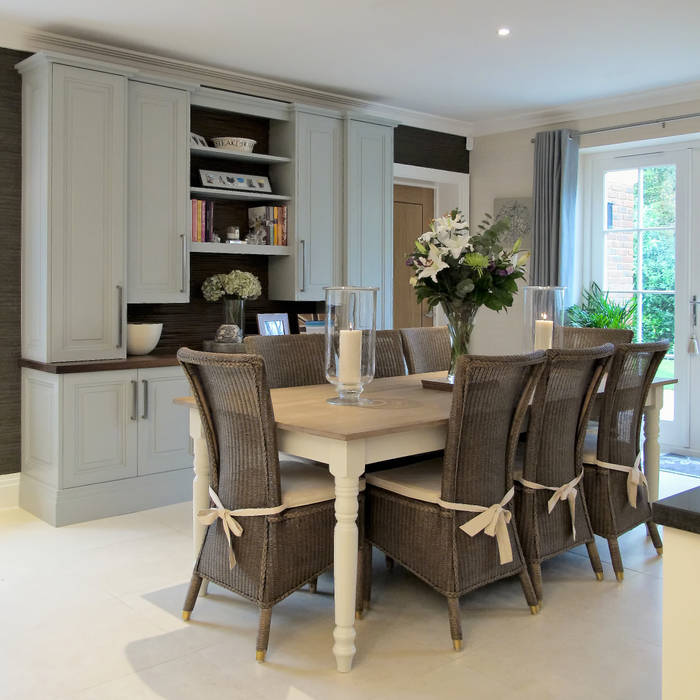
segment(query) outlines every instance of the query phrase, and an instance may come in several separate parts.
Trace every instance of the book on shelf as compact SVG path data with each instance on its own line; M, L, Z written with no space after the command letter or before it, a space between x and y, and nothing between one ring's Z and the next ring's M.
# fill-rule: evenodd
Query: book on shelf
M214 233L214 201L210 200L191 199L192 217L192 223L191 238L193 242L216 242L217 238Z
M249 233L261 228L266 233L267 244L272 245L284 246L287 245L287 227L288 221L287 206L257 206L248 209L248 217Z

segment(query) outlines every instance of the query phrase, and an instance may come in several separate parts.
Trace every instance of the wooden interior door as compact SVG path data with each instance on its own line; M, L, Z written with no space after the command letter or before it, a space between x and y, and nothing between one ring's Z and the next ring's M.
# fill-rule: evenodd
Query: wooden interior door
M393 328L403 328L429 326L433 325L432 318L426 316L426 303L418 304L413 289L409 283L412 271L405 263L406 258L413 250L416 238L429 229L431 221L434 217L434 189L400 185L394 185L394 239Z

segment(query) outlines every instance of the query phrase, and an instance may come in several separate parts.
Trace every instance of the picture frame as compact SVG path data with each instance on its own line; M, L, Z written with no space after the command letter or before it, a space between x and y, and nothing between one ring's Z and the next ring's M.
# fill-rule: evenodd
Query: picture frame
M269 313L267 314L257 314L258 329L261 336L271 336L290 335L289 322L289 318L287 313Z
M209 147L207 142L205 138L193 132L190 132L189 142L190 146L201 147Z
M226 189L263 192L267 193L271 192L271 188L269 178L265 176L223 172L199 169L202 186L220 189Z

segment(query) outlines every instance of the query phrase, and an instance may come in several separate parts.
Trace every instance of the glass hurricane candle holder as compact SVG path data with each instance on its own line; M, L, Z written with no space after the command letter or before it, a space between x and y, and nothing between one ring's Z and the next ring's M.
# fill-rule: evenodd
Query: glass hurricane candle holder
M329 403L339 405L370 405L372 401L360 396L365 386L374 379L376 336L376 302L377 288L349 287L326 287L326 319L325 324L326 346L326 376L328 381L336 387L337 396L327 399Z
M551 349L557 334L557 329L564 324L564 299L566 287L556 286L525 286L524 291L524 317L525 347L526 351Z

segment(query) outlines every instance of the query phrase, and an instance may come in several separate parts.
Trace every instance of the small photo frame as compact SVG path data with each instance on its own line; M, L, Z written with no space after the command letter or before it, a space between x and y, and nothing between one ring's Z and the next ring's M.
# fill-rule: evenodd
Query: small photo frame
M190 138L189 140L190 146L201 147L209 147L205 138L193 132L190 132Z
M271 336L290 335L288 313L271 313L269 314L257 314L258 331L261 336Z
M206 170L202 169L199 170L202 186L215 188L263 192L270 193L271 189L269 178L265 176L251 175Z

